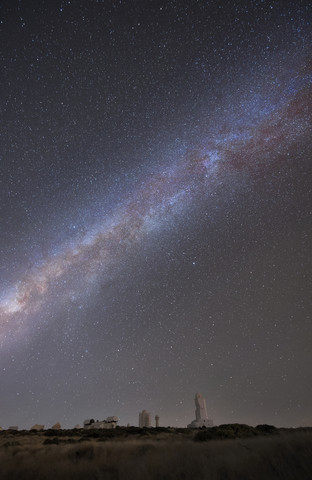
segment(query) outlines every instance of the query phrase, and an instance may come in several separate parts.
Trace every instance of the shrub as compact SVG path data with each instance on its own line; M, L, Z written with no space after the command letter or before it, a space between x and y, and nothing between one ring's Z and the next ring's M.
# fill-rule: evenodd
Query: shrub
M256 431L262 434L267 434L278 433L278 429L275 426L266 424L260 424L262 425L258 425L255 427Z
M205 441L217 439L222 440L226 439L245 438L254 436L258 433L255 428L244 424L225 424L218 427L213 427L202 429L195 435L194 440L197 441Z
M4 443L2 446L5 448L11 447L20 446L20 442L18 441L11 441Z
M51 438L53 439L48 438L44 440L43 445L59 444L59 438Z

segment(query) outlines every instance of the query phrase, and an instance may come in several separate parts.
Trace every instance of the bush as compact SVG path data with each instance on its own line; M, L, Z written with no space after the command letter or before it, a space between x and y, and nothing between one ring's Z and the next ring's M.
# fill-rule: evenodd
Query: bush
M51 438L53 439L48 438L44 440L43 445L59 444L59 439L57 438Z
M261 424L262 425L258 425L255 427L256 431L262 434L267 434L278 433L278 429L274 426L273 425Z
M258 434L255 428L244 424L225 424L218 427L211 427L201 430L195 435L194 440L197 441L205 441L219 439L219 440L241 438L245 438L254 436Z
M18 441L9 441L11 442L7 442L2 445L5 448L11 447L20 446L20 442Z

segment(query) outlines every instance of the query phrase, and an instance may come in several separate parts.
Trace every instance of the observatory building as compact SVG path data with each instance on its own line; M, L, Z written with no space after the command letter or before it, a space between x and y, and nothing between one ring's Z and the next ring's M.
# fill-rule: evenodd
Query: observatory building
M204 426L207 427L212 427L213 423L212 419L209 419L208 416L206 407L206 403L205 399L200 393L196 393L195 398L195 416L196 418L186 427L191 428L199 428Z
M30 430L37 431L43 431L44 429L44 425L38 424L36 424L32 426Z
M155 416L155 427L158 428L159 428L159 420L160 418L158 414Z
M151 414L145 410L143 410L143 411L139 413L139 428L150 427L151 427Z
M114 416L110 416L112 417L107 417L105 420L101 421L97 420L96 422L94 419L88 419L83 422L83 428L86 429L105 429L116 428L117 424L118 420L119 421L118 417Z

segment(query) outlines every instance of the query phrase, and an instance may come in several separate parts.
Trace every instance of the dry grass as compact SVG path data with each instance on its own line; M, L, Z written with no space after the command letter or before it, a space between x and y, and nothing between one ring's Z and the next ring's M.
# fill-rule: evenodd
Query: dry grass
M185 437L165 435L135 439L131 438L101 441L99 439L63 437L59 440L59 444L43 444L48 437L42 435L0 435L0 480L56 480L70 479L155 480L165 479L170 480L200 479L219 480L264 480L276 479L291 480L307 480L312 478L312 433L305 431L291 434L287 433L273 436L218 441L194 442L189 435ZM68 440L75 443L67 443Z

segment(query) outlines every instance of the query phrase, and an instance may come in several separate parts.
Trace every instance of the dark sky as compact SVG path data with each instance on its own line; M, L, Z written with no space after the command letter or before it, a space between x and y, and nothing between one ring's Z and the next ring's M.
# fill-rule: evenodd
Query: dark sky
M194 419L194 394L199 391L206 398L208 414L216 424L238 422L252 424L267 423L282 426L312 425L311 235L312 231L311 172L312 130L312 7L309 1L230 0L202 1L111 0L33 1L6 0L0 4L1 39L0 216L0 426L18 425L25 429L38 422L48 427L58 421L68 429L90 417L101 419L117 414L121 425L138 423L138 411L145 409L160 416L160 425L185 426Z

